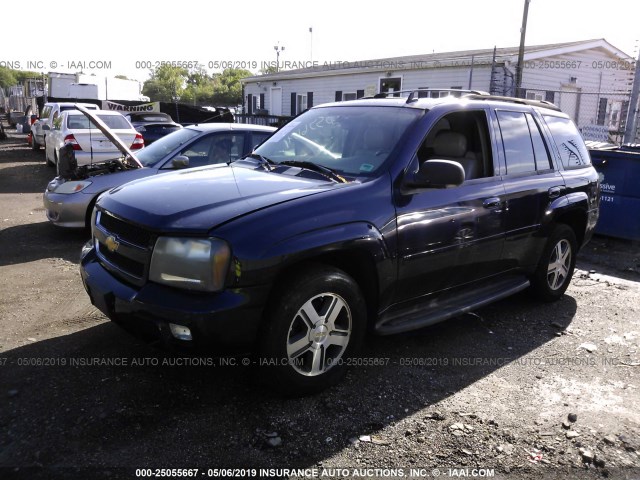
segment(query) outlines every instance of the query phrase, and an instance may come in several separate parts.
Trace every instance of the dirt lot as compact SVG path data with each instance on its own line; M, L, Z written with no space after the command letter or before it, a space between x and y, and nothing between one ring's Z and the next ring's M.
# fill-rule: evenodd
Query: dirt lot
M314 478L428 478L477 475L498 478L640 478L640 245L598 237L580 254L577 273L564 299L552 305L534 303L525 293L431 328L395 337L371 338L342 385L314 397L286 400L255 384L255 366L222 366L219 358L170 356L130 338L91 306L81 284L77 266L80 248L87 239L86 233L56 229L44 217L41 195L54 170L44 165L44 153L30 151L23 137L10 130L11 138L0 145L0 478L133 478L166 473L156 469L198 469L197 478L231 476ZM224 468L257 469L253 471L215 471ZM194 472L178 471L173 478Z

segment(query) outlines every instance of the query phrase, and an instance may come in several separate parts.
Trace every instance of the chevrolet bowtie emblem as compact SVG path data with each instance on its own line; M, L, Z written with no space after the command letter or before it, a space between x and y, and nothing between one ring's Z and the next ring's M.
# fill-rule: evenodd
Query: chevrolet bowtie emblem
M105 245L110 252L114 252L118 249L119 245L119 243L115 237L113 236L108 236L105 240Z

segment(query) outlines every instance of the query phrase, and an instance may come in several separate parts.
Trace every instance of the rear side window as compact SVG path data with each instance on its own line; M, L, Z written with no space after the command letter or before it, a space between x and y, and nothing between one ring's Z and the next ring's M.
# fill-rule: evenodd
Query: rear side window
M535 157L537 170L542 171L547 170L552 168L549 152L541 133L539 126L532 116L533 115L527 113L526 116L529 126Z
M497 111L498 120L502 136L504 152L506 160L507 170L507 175L519 174L536 171L536 164L529 127L524 113L520 112L504 111Z
M497 111L507 166L507 174L519 174L552 169L549 151L536 121L530 113L507 111Z
M591 164L590 156L582 138L575 125L570 119L546 115L542 115L552 133L560 155L562 163L565 168L573 168L580 167Z

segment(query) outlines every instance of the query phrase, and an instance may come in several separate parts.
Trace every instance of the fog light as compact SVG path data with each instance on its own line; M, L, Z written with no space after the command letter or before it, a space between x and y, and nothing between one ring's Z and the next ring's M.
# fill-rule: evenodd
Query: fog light
M184 326L171 323L169 325L171 333L176 339L187 341L191 341L192 337L190 329Z

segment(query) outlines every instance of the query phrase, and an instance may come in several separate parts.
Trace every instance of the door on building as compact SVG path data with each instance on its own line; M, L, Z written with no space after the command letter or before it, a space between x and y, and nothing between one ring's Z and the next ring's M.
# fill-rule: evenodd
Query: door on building
M580 93L580 88L572 85L563 85L561 88L559 106L563 112L570 116L573 121L577 124L578 122Z
M282 88L277 87L271 88L270 111L270 115L281 116L282 114Z

